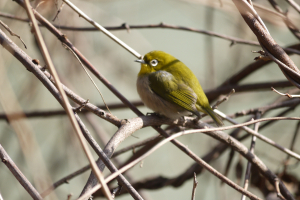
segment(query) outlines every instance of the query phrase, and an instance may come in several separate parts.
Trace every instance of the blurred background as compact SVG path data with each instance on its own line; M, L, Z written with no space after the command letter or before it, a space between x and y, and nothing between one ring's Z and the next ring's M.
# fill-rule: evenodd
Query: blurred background
M41 175L43 180L50 180L37 190L43 192L50 184L88 164L86 157L66 115L42 116L15 120L15 123L8 123L2 115L7 113L62 110L61 106L40 81L6 50L0 47L0 82L1 87L0 122L0 143L28 179L36 186L36 177ZM108 27L120 26L125 23L129 26L138 25L157 25L161 23L209 31L252 41L257 41L255 36L248 27L232 2L228 0L150 0L131 0L127 1L115 0L87 0L89 1L73 0L72 2L90 17L103 26ZM154 50L161 50L173 55L186 64L194 72L205 91L213 90L247 65L254 62L254 58L259 55L250 52L260 50L259 46L240 44L234 44L230 41L204 34L181 30L161 28L146 28L138 29L130 28L126 30L115 30L111 32L142 55ZM61 29L58 27L93 27L65 4L55 21L52 21L62 3L60 0L46 0L44 1L31 1L32 6L48 20L57 26L73 44L97 69L109 82L129 100L135 102L140 100L136 90L136 78L140 68L140 64L133 62L136 58L99 31L81 31ZM79 95L96 105L103 105L103 101L86 74L70 51L66 50L60 41L45 28L40 27L55 66L63 83ZM136 166L129 171L135 182L157 176L173 178L184 172L194 162L172 144L167 144L143 161L142 166ZM28 19L26 11L12 0L0 0L0 19L25 41L26 50L18 38L11 36L2 26L0 27L29 57L40 60L40 65L44 67L44 62L31 30L30 23L4 17L8 15ZM227 114L264 106L273 102L280 97L268 88L260 90L253 90L236 93L226 102L219 106L219 110ZM206 171L196 177L199 183L195 199L236 199L242 195L234 190ZM275 41L283 47L300 43L288 29L281 18L263 9L257 9ZM168 186L153 190L143 190L144 199L190 199L194 180L190 179L179 187ZM3 163L0 166L0 192L4 199L31 199L28 194L13 176ZM285 147L290 147L297 121L279 121L259 132ZM118 128L93 114L81 115L83 120L102 148ZM261 160L275 173L281 173L286 155L274 148L258 140L255 151ZM246 84L275 81L285 81L286 79L276 64L270 63L242 80L239 84ZM72 200L77 198L86 182L90 172L88 171L57 188L48 199L67 199L70 193ZM200 157L206 154L219 142L203 134L192 134L178 139ZM240 185L243 183L243 176L239 177L236 172L239 167L243 175L248 162L236 153L227 177ZM151 128L144 128L125 140L118 149L144 140L158 134ZM121 104L120 100L92 75L108 105ZM288 9L288 16L296 26L300 24L300 15L285 1L277 1L279 5L284 11ZM219 158L210 163L214 168L224 174L230 152L229 148ZM127 119L137 116L127 108L110 110L120 119ZM292 159L286 171L298 180L300 169L296 160ZM132 150L117 157L116 163L122 163L132 156ZM254 4L276 12L267 1L253 1ZM250 191L261 197L265 195L256 187L250 187ZM266 116L275 116L286 108L281 108L269 112ZM291 59L300 67L300 55L292 55ZM299 108L285 115L299 117ZM294 151L300 154L299 139L296 139ZM120 200L133 199L127 194L115 198ZM286 92L293 87L278 87L279 91ZM144 113L151 112L145 107L140 105L139 109ZM240 122L244 122L249 116L236 118ZM250 137L242 142L249 148ZM299 185L291 185L292 191ZM108 175L109 171L105 169L104 174ZM32 149L25 149L28 144ZM93 151L94 159L98 158Z

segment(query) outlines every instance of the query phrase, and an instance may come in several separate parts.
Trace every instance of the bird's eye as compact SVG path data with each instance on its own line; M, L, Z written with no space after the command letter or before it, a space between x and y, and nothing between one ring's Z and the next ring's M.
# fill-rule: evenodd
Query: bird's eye
M150 61L151 66L155 67L156 65L157 67L158 61L155 59Z

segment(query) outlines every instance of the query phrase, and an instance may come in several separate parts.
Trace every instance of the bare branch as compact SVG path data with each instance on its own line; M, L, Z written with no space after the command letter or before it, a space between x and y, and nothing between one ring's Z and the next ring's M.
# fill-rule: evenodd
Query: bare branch
M271 87L272 90L278 94L282 96L287 96L289 98L295 98L300 97L300 95L291 95L287 93L285 93L285 94L280 92L275 89L276 88Z
M16 178L19 182L30 195L33 199L38 200L44 199L40 196L40 195L32 185L23 174L15 164L13 161L6 152L2 146L1 144L0 147L0 156L1 160L8 168Z
M282 194L281 194L279 186L279 179L277 178L275 178L275 187L277 195L277 197L278 197L282 200L286 200Z
M27 49L25 42L24 42L20 36L16 34L4 23L0 20L0 24L13 36L15 36L20 39L26 49Z
M271 36L263 23L260 19L258 15L253 13L253 8L251 11L251 6L249 7L247 3L246 3L242 0L233 0L234 3L238 9L245 21L251 29L256 36L261 45L264 49L265 52L267 52L267 56L270 56L278 65L283 72L283 73L287 78L293 84L297 87L300 87L300 83L296 83L300 76L299 72L299 70L292 60L289 57L282 49L274 40ZM283 64L287 66L287 68L283 67L282 63ZM288 68L289 70L286 69Z
M86 165L88 166L83 167L67 176L57 181L50 187L40 194L44 198L48 195L54 190L61 185L65 183L69 183L69 180L85 172L90 169L90 165Z
M241 126L241 128L249 133L254 136L255 136L265 142L286 153L286 154L290 155L295 158L299 160L300 160L300 155L288 149L283 147L270 139L249 128L245 126ZM215 110L216 113L224 119L225 119L231 123L234 124L238 124L238 122L237 122L219 111L220 110ZM261 119L259 120L253 120L250 122L255 121L260 122L261 120L264 121L266 120ZM281 118L271 118L275 120L276 120ZM297 120L296 118L293 119ZM248 123L243 123L246 124Z
M267 64L271 62L272 61L268 61L261 60L257 61L248 65L245 67L240 71L235 74L221 84L220 87L230 84L236 84L243 79L248 76L255 71L259 69ZM294 48L299 50L300 48L300 44L295 44L297 45L292 45L288 47L294 49ZM291 52L287 53L290 54L291 54Z
M195 200L196 189L198 184L198 182L196 178L196 173L194 173L194 180L193 184L192 197L192 198L190 199Z
M84 136L89 143L102 161L108 168L112 173L115 172L119 171L118 170L109 159L111 156L100 148L100 147L89 132L83 123L80 119L76 113L75 116L78 122ZM143 200L143 199L139 194L131 185L121 173L118 177L118 179L120 182L127 190L135 200ZM98 166L101 171L103 171L103 169L102 169ZM94 183L95 184L98 182Z
M300 121L299 121L296 126L295 131L293 135L293 137L291 143L290 148L293 152L294 149L294 147L298 134L298 133L300 126ZM285 158L283 172L280 174L282 174L286 173L287 168L290 161L290 157L291 156L287 155L286 160Z
M134 188L139 189L148 189L152 190L161 188L163 187L172 186L177 188L184 184L186 180L193 178L193 175L195 171L199 176L203 171L203 167L199 165L196 162L189 167L183 171L180 175L172 177L168 177L168 178L161 176L146 178L135 183L133 183ZM214 160L219 158L225 151L226 153L226 149L232 147L222 142L220 142L220 143L213 147L206 155L202 157L203 160L208 163ZM246 139L251 135L247 134L246 134L240 137L236 137L239 135L237 134L241 132L241 129L236 129L229 134L231 137L236 138L238 141L242 141ZM268 127L268 125L273 124L279 121L267 121L269 122L263 124L260 128L261 131L264 128ZM289 108L288 109L284 111L277 115L277 117L279 116L283 116L293 109ZM131 161L142 155L144 153L150 149L151 148L149 148L141 154L137 156L135 155L139 154L139 151L133 155L134 159L130 159ZM99 195L98 191L95 195L95 196L99 196ZM129 162L125 162L125 163L129 163ZM151 146L152 147L155 145Z
M54 22L58 16L62 9L64 5L63 1L62 3L58 10L56 15L55 16L52 21Z
M68 0L63 0L69 7L79 14L80 17L82 17L91 24L101 31L111 39L117 43L133 55L138 59L142 57L142 55L141 55L137 52L122 41L118 38L112 34L99 24L93 20L89 17L77 7L72 3Z
M285 0L297 11L300 15L300 6L293 0Z
M250 180L251 168L252 165L251 162L248 161L246 171L244 183L244 189L246 189L247 191L249 184ZM256 136L252 136L252 138L250 146L250 152L254 154L255 143L256 141ZM260 124L261 123L256 123L254 126L254 131L258 132L258 131ZM261 114L261 113L257 112L255 117L256 119L260 118ZM241 199L244 200L246 199L246 196L244 195L243 194Z

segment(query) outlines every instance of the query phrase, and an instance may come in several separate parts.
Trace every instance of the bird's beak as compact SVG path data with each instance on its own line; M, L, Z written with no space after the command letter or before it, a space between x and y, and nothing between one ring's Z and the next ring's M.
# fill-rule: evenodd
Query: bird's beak
M135 60L135 62L142 63L142 64L146 64L146 62L142 59L137 59L139 60Z

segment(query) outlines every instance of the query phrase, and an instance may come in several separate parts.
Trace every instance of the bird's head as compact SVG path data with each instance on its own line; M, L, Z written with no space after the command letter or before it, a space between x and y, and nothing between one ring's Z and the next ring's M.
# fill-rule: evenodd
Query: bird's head
M161 70L163 70L169 67L177 62L181 62L174 57L173 56L162 51L152 51L148 53L141 59L135 61L141 63L141 69L139 73L139 76L145 75Z

